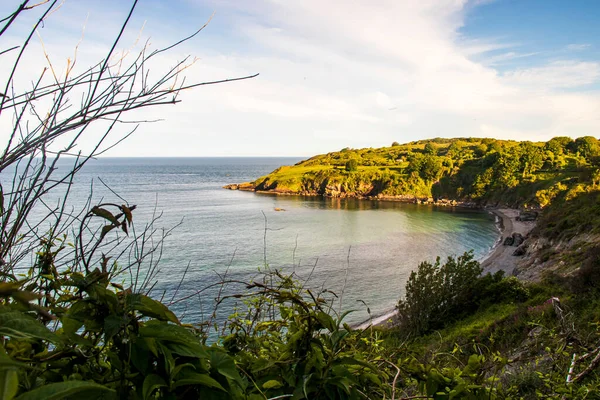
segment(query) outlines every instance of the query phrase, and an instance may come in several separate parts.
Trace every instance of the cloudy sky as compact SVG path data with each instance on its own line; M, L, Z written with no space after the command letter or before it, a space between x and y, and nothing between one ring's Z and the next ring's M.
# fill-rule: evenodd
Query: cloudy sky
M149 39L151 49L167 45L194 31L214 15L206 29L198 36L156 61L155 72L190 55L199 59L185 74L189 83L261 73L258 77L247 81L202 87L184 94L181 104L154 109L136 118L160 118L164 121L141 126L136 134L108 154L115 156L305 156L352 147L375 147L433 137L489 137L524 140L546 140L554 136L600 136L600 3L596 0L236 0L142 0L120 45L124 48L134 47L142 26L140 45ZM102 59L127 14L130 1L66 0L63 6L48 19L30 51L35 54L42 39L56 69L63 69L86 28L84 38L77 51L78 68ZM16 84L26 84L47 61L31 55ZM2 47L15 40L32 25L27 16L14 28ZM0 15L5 15L21 1L3 0L0 5Z

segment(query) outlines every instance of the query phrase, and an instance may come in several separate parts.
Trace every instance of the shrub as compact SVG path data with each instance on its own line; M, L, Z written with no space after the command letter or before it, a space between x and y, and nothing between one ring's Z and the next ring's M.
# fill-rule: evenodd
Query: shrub
M442 327L449 321L455 319L465 311L464 306L472 301L474 288L482 271L480 264L473 260L473 253L469 252L457 257L448 257L446 263L442 265L439 256L434 264L425 261L419 265L417 271L412 272L406 285L406 297L397 304L402 329L409 333L422 334Z
M442 265L439 256L434 264L426 262L421 263L416 271L412 272L406 285L406 296L404 300L400 300L397 307L401 329L408 334L420 335L444 327L449 323L460 319L482 308L486 308L493 304L519 302L526 301L529 297L529 291L520 281L513 277L505 278L502 272L481 276L482 269L479 263L473 259L472 251L457 257L448 257L446 263Z
M358 167L358 163L356 159L351 159L347 161L345 165L345 170L349 172L352 172L357 171Z

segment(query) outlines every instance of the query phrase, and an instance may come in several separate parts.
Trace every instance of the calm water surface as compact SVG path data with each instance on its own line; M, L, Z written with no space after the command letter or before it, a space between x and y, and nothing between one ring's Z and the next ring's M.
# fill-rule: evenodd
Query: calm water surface
M82 205L88 197L91 181L94 188L94 200L114 201L116 197L99 183L98 176L117 193L138 206L133 218L139 224L149 221L156 209L163 212L157 226L170 228L180 224L167 238L154 295L159 297L164 291L168 300L189 263L189 270L176 297L188 296L218 280L217 273L223 273L229 267L229 278L251 279L266 260L270 267L293 269L304 279L310 278L307 286L328 288L339 293L344 289L343 308L358 310L348 316L347 322L359 322L367 317L365 302L374 315L390 311L403 293L404 285L411 271L422 261L464 252L473 249L478 259L489 252L498 236L493 217L486 213L389 202L361 201L353 199L329 199L266 195L222 189L222 185L253 180L282 165L292 165L300 159L292 158L106 158L90 162L79 175L72 192L71 203ZM217 289L213 288L176 305L176 309L188 322L197 322L211 312Z

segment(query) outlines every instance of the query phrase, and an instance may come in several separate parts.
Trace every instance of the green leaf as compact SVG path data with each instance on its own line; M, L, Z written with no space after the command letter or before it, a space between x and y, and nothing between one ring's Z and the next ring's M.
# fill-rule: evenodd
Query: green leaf
M42 324L33 317L23 312L15 311L11 311L5 308L0 308L0 335L24 339L40 339L47 340L54 343L58 342L58 337Z
M185 363L183 364L178 365L173 369L171 377L172 375L172 377L176 378L178 374L182 373L183 374L187 373L188 372L183 370L186 370L184 369L191 368L192 372L194 372L196 367L193 364L189 363ZM171 380L176 380L172 378Z
M131 357L131 361L135 368L137 368L142 374L146 375L149 369L150 359L151 354L145 340L137 340L132 344Z
M283 386L284 385L280 382L276 380L270 380L266 382L261 386L265 389L277 389Z
M11 359L6 353L4 348L0 343L0 371L6 369L15 369L22 368L31 369L35 369L35 368L27 364Z
M18 281L14 282L0 282L0 297L7 297L9 296L16 291L20 289L20 287L26 282L22 281Z
M119 306L119 300L117 296L114 292L99 284L92 284L87 290L91 298L98 301L106 304L114 311L118 310Z
M110 315L104 319L104 327L105 333L107 340L110 339L120 331L123 326L128 322L127 318L122 316L116 315Z
M328 329L330 333L335 331L337 327L332 317L329 315L323 312L318 312L316 316L317 320L327 329Z
M115 391L104 386L92 382L82 381L66 381L45 385L22 394L15 400L37 400L41 399L48 400L77 399L85 398L86 400L105 399L117 399Z
M60 319L62 324L62 328L65 335L70 336L75 334L83 325L83 321L80 321L69 317L65 315Z
M154 390L158 389L162 387L168 387L164 379L158 375L154 374L149 374L145 379L143 385L143 399L149 399L152 394Z
M5 400L10 400L14 398L18 391L18 376L17 372L13 369L0 369L0 399Z
M137 310L143 315L150 317L156 318L163 321L169 321L178 324L180 323L178 319L173 312L169 310L167 306L143 294L130 294L127 300L132 310Z
M222 375L226 377L235 381L241 385L243 385L242 380L238 372L233 359L227 354L215 348L210 348L210 359L211 367L217 372Z
M163 343L172 351L178 354L191 357L204 358L208 357L205 347L201 344L199 339L187 329L181 326L159 321L153 320L147 322L139 328L140 337L149 338L153 338Z
M187 372L189 373L181 374L182 378L177 380L173 385L173 389L182 386L194 385L198 385L206 387L215 388L224 391L226 391L219 382L212 378L206 374L202 374L191 372Z

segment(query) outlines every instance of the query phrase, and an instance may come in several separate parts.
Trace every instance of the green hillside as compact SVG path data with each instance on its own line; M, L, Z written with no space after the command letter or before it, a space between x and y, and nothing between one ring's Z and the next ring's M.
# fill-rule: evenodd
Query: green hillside
M422 140L401 145L395 142L391 147L356 149L345 148L340 151L315 156L291 166L282 166L271 173L245 185L245 189L285 194L318 195L333 197L354 197L436 202L450 200L472 205L481 205L501 203L511 206L545 206L557 195L582 185L589 187L597 184L600 176L598 171L600 148L597 138L586 136L573 140L567 137L557 137L545 142L521 142L489 139L467 138ZM238 185L229 185L228 188L238 189Z

